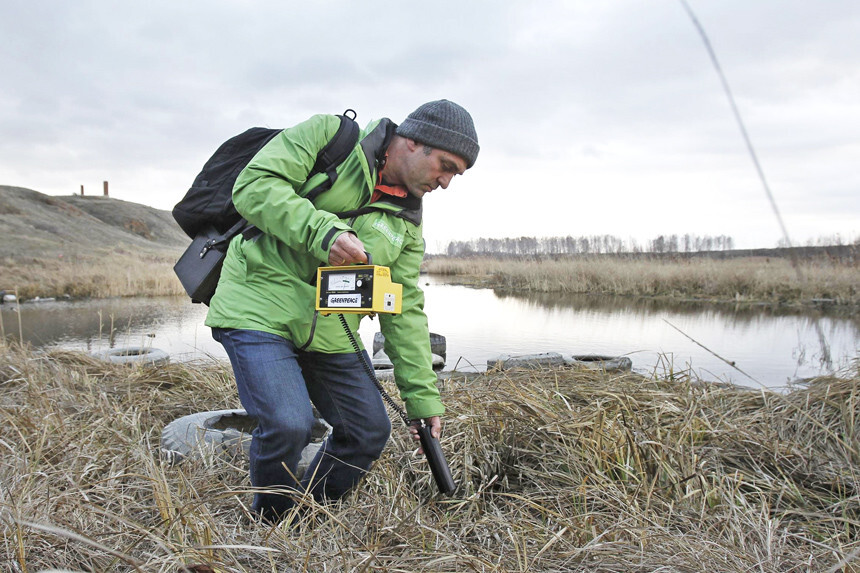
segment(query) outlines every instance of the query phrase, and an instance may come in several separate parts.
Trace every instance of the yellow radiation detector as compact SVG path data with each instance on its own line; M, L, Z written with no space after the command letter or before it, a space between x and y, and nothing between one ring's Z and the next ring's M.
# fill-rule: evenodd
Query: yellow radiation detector
M348 314L373 314L377 313L400 314L402 307L402 285L391 281L390 269L384 266L369 264L317 268L316 310L325 316L333 313Z

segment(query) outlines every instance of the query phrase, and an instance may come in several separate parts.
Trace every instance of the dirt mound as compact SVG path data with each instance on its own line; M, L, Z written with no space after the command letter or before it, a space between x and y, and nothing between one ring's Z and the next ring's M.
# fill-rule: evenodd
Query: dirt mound
M169 212L134 203L105 197L51 196L32 190L18 187L0 186L0 238L4 247L3 256L15 258L54 256L97 252L118 247L123 247L150 253L163 253L167 251L179 251L189 243Z

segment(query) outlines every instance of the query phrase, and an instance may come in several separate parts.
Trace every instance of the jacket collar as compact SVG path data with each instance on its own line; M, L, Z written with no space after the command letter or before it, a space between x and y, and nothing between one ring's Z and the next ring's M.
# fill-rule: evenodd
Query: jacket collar
M376 175L384 165L386 152L397 126L389 118L383 118L360 142L368 164L372 171L372 176L375 180ZM385 203L400 208L395 214L417 226L421 224L423 211L421 199L410 195L403 198L387 196L373 204Z
M365 155L368 165L375 174L383 167L385 159L385 154L396 129L397 125L387 118L383 118L373 129L362 138L360 144Z

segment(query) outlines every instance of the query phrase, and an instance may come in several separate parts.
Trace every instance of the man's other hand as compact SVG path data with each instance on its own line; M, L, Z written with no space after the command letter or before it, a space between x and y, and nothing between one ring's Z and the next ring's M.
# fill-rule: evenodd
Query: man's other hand
M440 416L434 416L429 418L424 419L424 423L431 428L431 434L434 438L439 439L441 435L441 429L442 425ZM413 421L409 428L409 430L413 440L420 442L420 437L418 433L418 429L421 425L421 420ZM423 448L419 446L419 453L424 453Z

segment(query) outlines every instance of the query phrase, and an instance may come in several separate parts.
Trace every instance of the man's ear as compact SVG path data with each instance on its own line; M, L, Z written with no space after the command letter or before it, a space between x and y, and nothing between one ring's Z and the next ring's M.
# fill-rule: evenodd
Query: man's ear
M409 138L404 138L408 150L411 151L415 151L417 148L421 146L421 144L414 140Z

